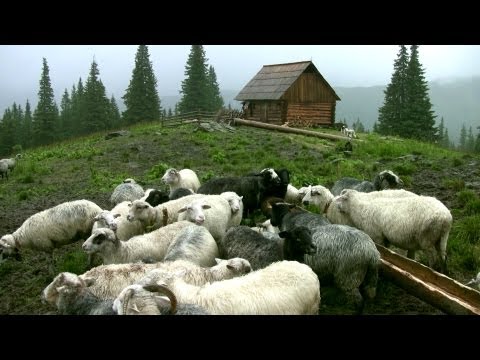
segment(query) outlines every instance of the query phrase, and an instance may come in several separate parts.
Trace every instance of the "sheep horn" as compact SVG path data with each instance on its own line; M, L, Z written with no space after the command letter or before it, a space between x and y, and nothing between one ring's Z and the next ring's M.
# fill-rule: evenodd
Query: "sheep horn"
M125 299L123 309L123 314L125 315L127 314L128 304L134 292L134 290L132 289L128 289L125 295Z
M153 292L157 292L161 294L165 295L169 298L171 305L170 314L175 314L176 312L177 301L176 297L173 292L164 285L160 284L152 284L148 285L144 285L143 288L148 291Z

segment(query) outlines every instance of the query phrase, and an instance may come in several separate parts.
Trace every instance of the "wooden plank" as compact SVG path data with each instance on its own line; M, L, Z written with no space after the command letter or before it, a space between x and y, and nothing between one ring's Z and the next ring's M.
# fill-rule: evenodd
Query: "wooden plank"
M386 248L380 245L376 244L382 258L381 271L386 277L400 286L413 295L449 314L470 314L480 315L480 292L462 284L457 281L437 272L430 268L413 260L409 259Z
M329 134L301 129L285 127L277 125L269 124L257 121L246 120L238 118L234 118L234 124L238 125L242 125L255 127L267 129L272 130L276 130L281 132L301 134L302 135L311 136L333 140L342 140L343 142L347 138L344 136ZM361 142L363 140L357 139L350 139L352 140Z

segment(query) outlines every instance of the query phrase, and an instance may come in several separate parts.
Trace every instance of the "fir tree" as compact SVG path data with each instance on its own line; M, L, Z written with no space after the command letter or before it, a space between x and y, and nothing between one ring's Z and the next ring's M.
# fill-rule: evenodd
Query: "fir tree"
M14 136L15 138L15 123L13 113L9 106L9 108L5 109L0 128L0 153L3 156L9 156L15 143Z
M115 97L112 94L111 100L110 98L111 112L112 125L114 128L122 125L122 120L116 101Z
M172 110L170 106L168 110L168 115L167 115L170 119L173 115Z
M407 83L406 102L407 116L401 122L400 135L409 138L415 138L432 142L437 140L437 133L438 129L435 126L435 117L430 100L428 84L425 78L422 66L419 60L418 45L412 45L410 49L410 61L409 61L406 76Z
M466 129L465 124L462 124L461 132L460 133L459 150L461 150L465 151L466 149L467 133Z
M211 65L208 70L208 75L209 101L209 111L216 111L220 109L224 106L224 102L222 97L220 93L219 86L214 68Z
M61 100L60 109L59 132L59 139L63 139L70 137L69 130L71 127L71 111L72 105L70 97L67 89L65 89L64 93Z
M442 116L441 119L440 123L438 127L438 144L442 146L444 144L445 132L444 120Z
M476 153L480 153L480 132L479 132L476 137L475 143L474 150ZM480 130L480 126L478 127L476 128Z
M475 147L475 139L473 133L472 128L470 125L469 129L466 142L466 150L470 152L473 152Z
M446 148L454 148L451 143L449 138L448 129L449 128L445 128L445 130L443 142L443 146Z
M180 94L183 94L178 106L178 112L183 113L194 111L209 111L209 89L208 74L205 53L202 45L192 45L191 49L185 68L185 79L182 81Z
M32 144L32 138L31 140L32 132L32 117L31 108L28 98L27 100L25 110L24 124L23 133L23 142L22 144L24 148L29 148Z
M83 134L104 130L110 128L111 114L110 103L106 95L105 87L99 78L99 71L97 63L96 64L95 59L92 63L88 79L85 85L83 107L84 113L82 117L81 132Z
M160 99L156 88L157 82L149 56L148 47L144 45L140 45L137 51L135 61L135 65L129 85L123 98L126 108L123 114L123 120L128 124L134 124L143 121L159 120L161 112Z
M74 84L71 93L71 122L68 131L69 136L74 136L80 134L82 126L84 113L84 88L83 83L81 78L79 78L76 89Z
M361 122L359 118L358 117L355 123L354 121L353 128L356 132L365 132L365 128L364 126Z
M43 64L42 73L39 85L40 85L38 96L39 101L33 115L33 140L35 145L51 144L56 138L56 132L58 123L56 105L54 101L54 95L49 76L49 69L46 58L43 58Z
M385 96L384 103L379 109L379 115L377 127L375 131L385 135L399 135L402 133L401 128L405 122L407 117L407 111L406 98L407 90L406 75L409 61L406 47L402 44L394 64L394 71L392 75L391 81L384 92Z

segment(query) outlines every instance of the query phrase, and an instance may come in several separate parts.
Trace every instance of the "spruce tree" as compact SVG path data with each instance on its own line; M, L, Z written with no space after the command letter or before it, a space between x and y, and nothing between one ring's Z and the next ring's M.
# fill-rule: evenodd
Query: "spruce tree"
M8 156L12 153L12 149L15 144L15 139L14 141L15 133L15 122L12 110L9 108L5 109L1 124L0 131L0 152L1 156Z
M85 134L110 128L111 113L110 108L110 103L106 95L105 87L99 78L99 71L97 63L93 60L90 71L89 76L85 85L83 107L84 113L82 117L82 126L81 133Z
M40 86L38 94L38 103L33 115L33 140L35 145L51 144L56 138L57 124L58 122L56 105L54 99L54 95L49 76L49 69L46 58L43 58L43 65L41 78L39 84Z
M83 83L81 78L79 78L76 89L74 84L71 93L71 121L68 132L70 136L80 135L83 121L83 117L85 113L84 108L84 88Z
M167 116L169 117L167 118L171 118L173 115L171 107L169 107Z
M145 45L139 45L135 59L135 65L129 85L123 98L126 108L123 114L123 119L126 124L134 124L143 121L148 121L159 120L161 112L160 99L156 88L157 82L149 56L148 47Z
M445 128L445 130L443 142L443 146L446 148L454 148L451 144L449 137L448 130L448 128Z
M67 89L65 89L64 93L61 100L60 109L59 132L59 138L62 139L68 138L70 136L69 131L71 124L72 119L71 118L71 110L72 106L70 97Z
M112 126L113 128L118 127L122 125L122 121L121 117L116 101L115 96L114 98L113 94L110 100L111 110Z
M404 45L400 45L400 49L394 64L394 71L391 78L391 81L384 92L385 96L384 103L379 109L379 115L377 127L378 133L386 135L399 135L402 133L401 129L407 117L407 107L406 100L407 89L406 76L409 60L407 50Z
M214 68L213 66L209 66L208 72L208 76L209 100L209 111L216 111L220 109L224 106L224 102L222 97L220 93L219 86Z
M182 82L181 87L181 91L182 97L178 105L178 111L181 113L185 113L193 111L208 111L210 106L209 98L210 98L207 64L206 63L205 52L202 45L192 45L191 49L185 68L185 78Z
M23 133L23 139L24 139L22 144L24 148L29 148L32 144L32 138L31 140L32 132L32 115L31 108L28 98L27 100L25 110L24 124Z
M408 138L414 138L432 142L436 140L438 130L435 126L435 117L434 113L428 92L429 91L428 84L425 78L422 66L419 60L418 45L412 45L410 49L410 58L406 74L407 85L406 102L407 116L401 121L400 136Z
M445 132L444 119L442 116L441 119L440 123L438 127L438 144L442 146L444 143L445 134L443 133Z
M466 124L462 124L462 127L460 133L459 146L459 150L466 151L467 133L465 125Z
M480 132L479 132L476 137L474 149L474 152L479 153L480 153ZM480 126L478 127L476 128L480 130Z
M473 133L472 128L470 125L469 129L466 142L466 150L470 152L473 152L475 147L475 139Z

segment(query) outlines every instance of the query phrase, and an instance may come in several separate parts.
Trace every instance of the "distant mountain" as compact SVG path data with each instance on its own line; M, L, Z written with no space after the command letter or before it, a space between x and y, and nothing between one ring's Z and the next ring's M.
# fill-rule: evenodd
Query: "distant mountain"
M458 143L461 128L464 123L468 132L470 125L475 135L480 131L476 128L480 125L480 76L466 79L454 79L434 81L429 83L431 101L436 115L437 125L443 115L445 125L448 129L450 141ZM374 122L378 120L378 109L383 103L385 86L375 86L371 87L333 87L341 100L337 102L336 111L337 122L345 119L350 126L359 118L367 130L372 130ZM12 106L14 101L24 109L27 97L34 111L37 101L36 88L22 93L17 89L3 89L0 83L0 118L3 114L5 109ZM229 103L233 109L241 109L241 103L233 100L240 90L220 90L227 107ZM176 103L180 100L180 95L167 95L163 96L160 94L162 107L173 111ZM120 111L124 111L125 107L119 95L115 96ZM122 94L125 90L113 91L114 94ZM55 92L58 106L60 93ZM110 98L113 89L107 89Z
M448 81L435 81L429 83L430 94L430 98L436 117L437 126L439 124L442 116L451 141L458 143L462 124L465 124L467 131L471 125L474 134L479 133L477 127L480 126L480 77L473 77L468 79L452 80ZM371 130L375 121L378 119L378 108L383 105L384 97L384 90L387 86L375 86L373 87L358 87L352 88L342 87L334 88L341 101L337 101L336 112L336 120L341 122L344 118L350 126L359 118L366 129Z

